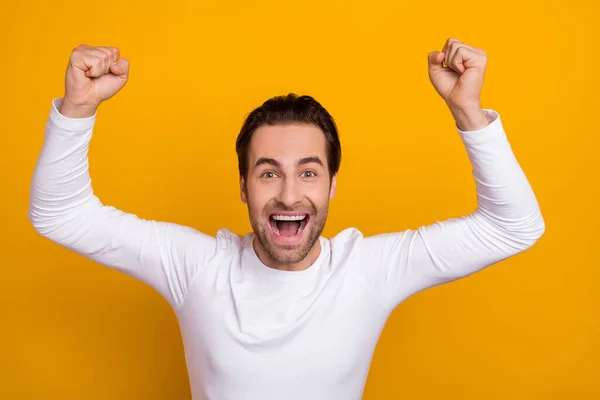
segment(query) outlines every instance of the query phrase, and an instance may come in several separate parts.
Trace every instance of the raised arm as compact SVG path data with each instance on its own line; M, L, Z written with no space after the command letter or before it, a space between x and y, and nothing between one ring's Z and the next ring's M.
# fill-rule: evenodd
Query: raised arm
M464 277L530 248L544 232L545 226L535 195L511 148L497 112L479 107L479 99L487 57L483 51L469 47L450 38L442 52L429 53L429 66L430 78L435 88L447 103L456 121L456 127L463 142L472 165L477 194L477 208L473 213L404 232L384 234L369 237L364 240L368 262L365 271L383 307L392 309L407 297L421 290ZM442 65L443 59L447 61L447 68Z
M126 84L129 67L127 60L120 58L117 48L78 46L71 55L65 81L66 85L64 97L53 101L46 127L44 143L35 168L31 185L29 219L38 233L55 242L101 264L119 270L148 284L161 293L175 309L183 303L189 285L204 262L216 250L216 239L203 234L191 228L170 223L142 219L134 215L103 204L93 192L88 167L88 151L98 106L118 92Z

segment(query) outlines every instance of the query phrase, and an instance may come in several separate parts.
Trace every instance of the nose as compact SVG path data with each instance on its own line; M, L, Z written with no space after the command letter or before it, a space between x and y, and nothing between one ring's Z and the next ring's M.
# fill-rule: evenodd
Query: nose
M292 179L283 179L281 185L280 190L276 199L281 203L287 208L293 208L296 203L300 203L302 200L302 194L299 185Z

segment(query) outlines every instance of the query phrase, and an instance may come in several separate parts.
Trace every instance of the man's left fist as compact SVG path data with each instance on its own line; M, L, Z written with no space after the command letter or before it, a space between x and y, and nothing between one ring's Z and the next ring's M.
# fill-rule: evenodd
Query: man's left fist
M448 38L441 52L433 51L428 54L428 63L429 77L435 89L445 101L451 110L474 110L480 108L480 98L487 61L486 53L482 50L467 45L453 38Z

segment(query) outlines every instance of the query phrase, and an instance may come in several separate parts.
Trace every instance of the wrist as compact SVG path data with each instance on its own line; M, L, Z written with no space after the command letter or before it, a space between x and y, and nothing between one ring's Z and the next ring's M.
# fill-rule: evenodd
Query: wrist
M95 114L97 110L97 106L87 105L79 105L70 103L66 98L63 98L58 111L62 115L68 118L79 119L91 117Z
M460 107L450 107L450 110L456 122L458 129L465 131L472 131L484 128L490 124L483 109L478 105L472 105L474 106Z

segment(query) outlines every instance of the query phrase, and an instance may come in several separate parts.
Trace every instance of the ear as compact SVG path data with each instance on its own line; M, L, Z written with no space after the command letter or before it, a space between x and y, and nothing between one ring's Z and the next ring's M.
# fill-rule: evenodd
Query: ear
M246 204L247 204L247 193L246 188L245 181L244 177L240 177L240 195L241 201Z
M331 184L330 187L330 191L329 200L333 200L334 197L336 192L337 178L337 174L335 174L332 178Z

